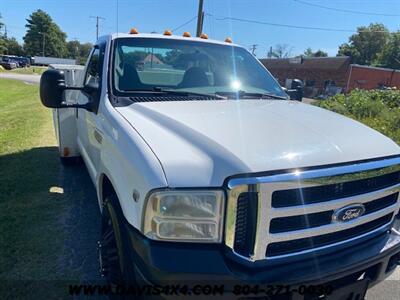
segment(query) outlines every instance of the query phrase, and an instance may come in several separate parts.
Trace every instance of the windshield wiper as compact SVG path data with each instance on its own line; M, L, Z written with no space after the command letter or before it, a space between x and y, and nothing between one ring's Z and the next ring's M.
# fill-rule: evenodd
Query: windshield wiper
M250 97L252 98L269 99L267 98L272 99L287 100L288 98L283 96L279 96L275 94L269 93L259 93L247 92L240 90L241 91L233 92L229 91L223 92L217 92L214 94L219 95L229 95L236 96L239 98Z
M164 87L154 87L151 89L138 89L124 90L124 92L136 92L141 93L139 92L151 93L164 94L182 96L194 96L212 98L220 100L226 100L227 98L223 96L214 94L200 93L193 92L187 91L182 91L170 89L162 88Z

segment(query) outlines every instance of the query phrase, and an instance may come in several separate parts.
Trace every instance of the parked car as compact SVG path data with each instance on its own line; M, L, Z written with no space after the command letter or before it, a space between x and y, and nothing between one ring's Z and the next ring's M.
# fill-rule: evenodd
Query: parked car
M0 56L0 64L3 68L7 70L11 70L17 68L18 66L18 64L7 56Z
M29 58L27 57L16 57L15 60L18 61L19 65L19 67L29 67L31 66L31 62Z
M388 277L400 262L400 147L387 137L356 121L320 108L291 100L261 63L246 49L227 40L223 42L197 38L152 34L138 34L134 29L131 34L113 34L100 38L94 47L84 70L70 68L48 70L41 76L40 95L42 103L53 110L61 162L66 165L73 163L81 156L95 185L102 217L101 238L99 242L100 271L110 283L146 284L152 287L188 283L190 293L195 283L222 284L230 298L266 298L317 299L363 299L367 289Z

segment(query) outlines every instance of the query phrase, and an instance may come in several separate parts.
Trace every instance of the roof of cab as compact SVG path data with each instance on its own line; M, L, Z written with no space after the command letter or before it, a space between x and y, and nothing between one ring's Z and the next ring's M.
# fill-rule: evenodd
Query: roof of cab
M224 45L236 46L240 47L242 46L232 43L228 43L228 42L209 39L205 39L198 37L186 37L175 35L166 35L155 33L140 33L136 34L122 33L114 33L109 36L112 40L118 38L157 38L166 39L179 40L183 40L187 41L188 40L192 41L208 43Z

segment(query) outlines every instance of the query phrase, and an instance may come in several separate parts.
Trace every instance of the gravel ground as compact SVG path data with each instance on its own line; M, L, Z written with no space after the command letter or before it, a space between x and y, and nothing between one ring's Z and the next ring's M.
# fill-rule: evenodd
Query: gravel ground
M87 171L83 164L75 167L62 168L61 182L64 189L64 195L70 199L70 206L66 214L64 219L59 221L64 222L66 238L64 256L60 257L60 265L65 267L71 273L76 273L81 275L80 280L85 281L96 280L100 279L96 253L97 249L97 242L100 234L101 218L95 189Z
M5 73L0 73L0 78L14 79L26 82L27 83L31 83L36 84L40 82L41 75L20 74L15 73L11 73L3 72Z

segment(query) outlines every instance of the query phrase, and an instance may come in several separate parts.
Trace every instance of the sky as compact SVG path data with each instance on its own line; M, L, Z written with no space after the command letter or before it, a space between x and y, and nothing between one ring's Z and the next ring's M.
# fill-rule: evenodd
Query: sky
M256 56L261 58L266 56L270 47L279 44L288 44L293 55L301 54L308 46L315 50L320 49L326 51L330 55L336 55L339 45L348 41L348 38L357 27L376 22L382 23L391 31L400 30L400 0L204 0L205 21L203 30L211 39L223 40L229 36L236 43L248 47L256 43ZM8 34L22 43L25 32L26 19L33 11L40 9L45 10L67 35L67 41L76 39L82 42L94 42L96 35L96 21L90 16L100 16L106 20L100 20L100 35L116 32L128 32L131 27L135 27L141 32L162 32L166 29L176 29L173 34L182 34L185 30L195 35L198 0L0 0L0 13L7 28ZM312 30L308 29L277 26L275 25L285 25L305 27L316 27L339 31ZM247 22L248 20L260 22L256 23ZM243 19L247 21L240 21L236 19ZM273 26L264 23L276 24Z

